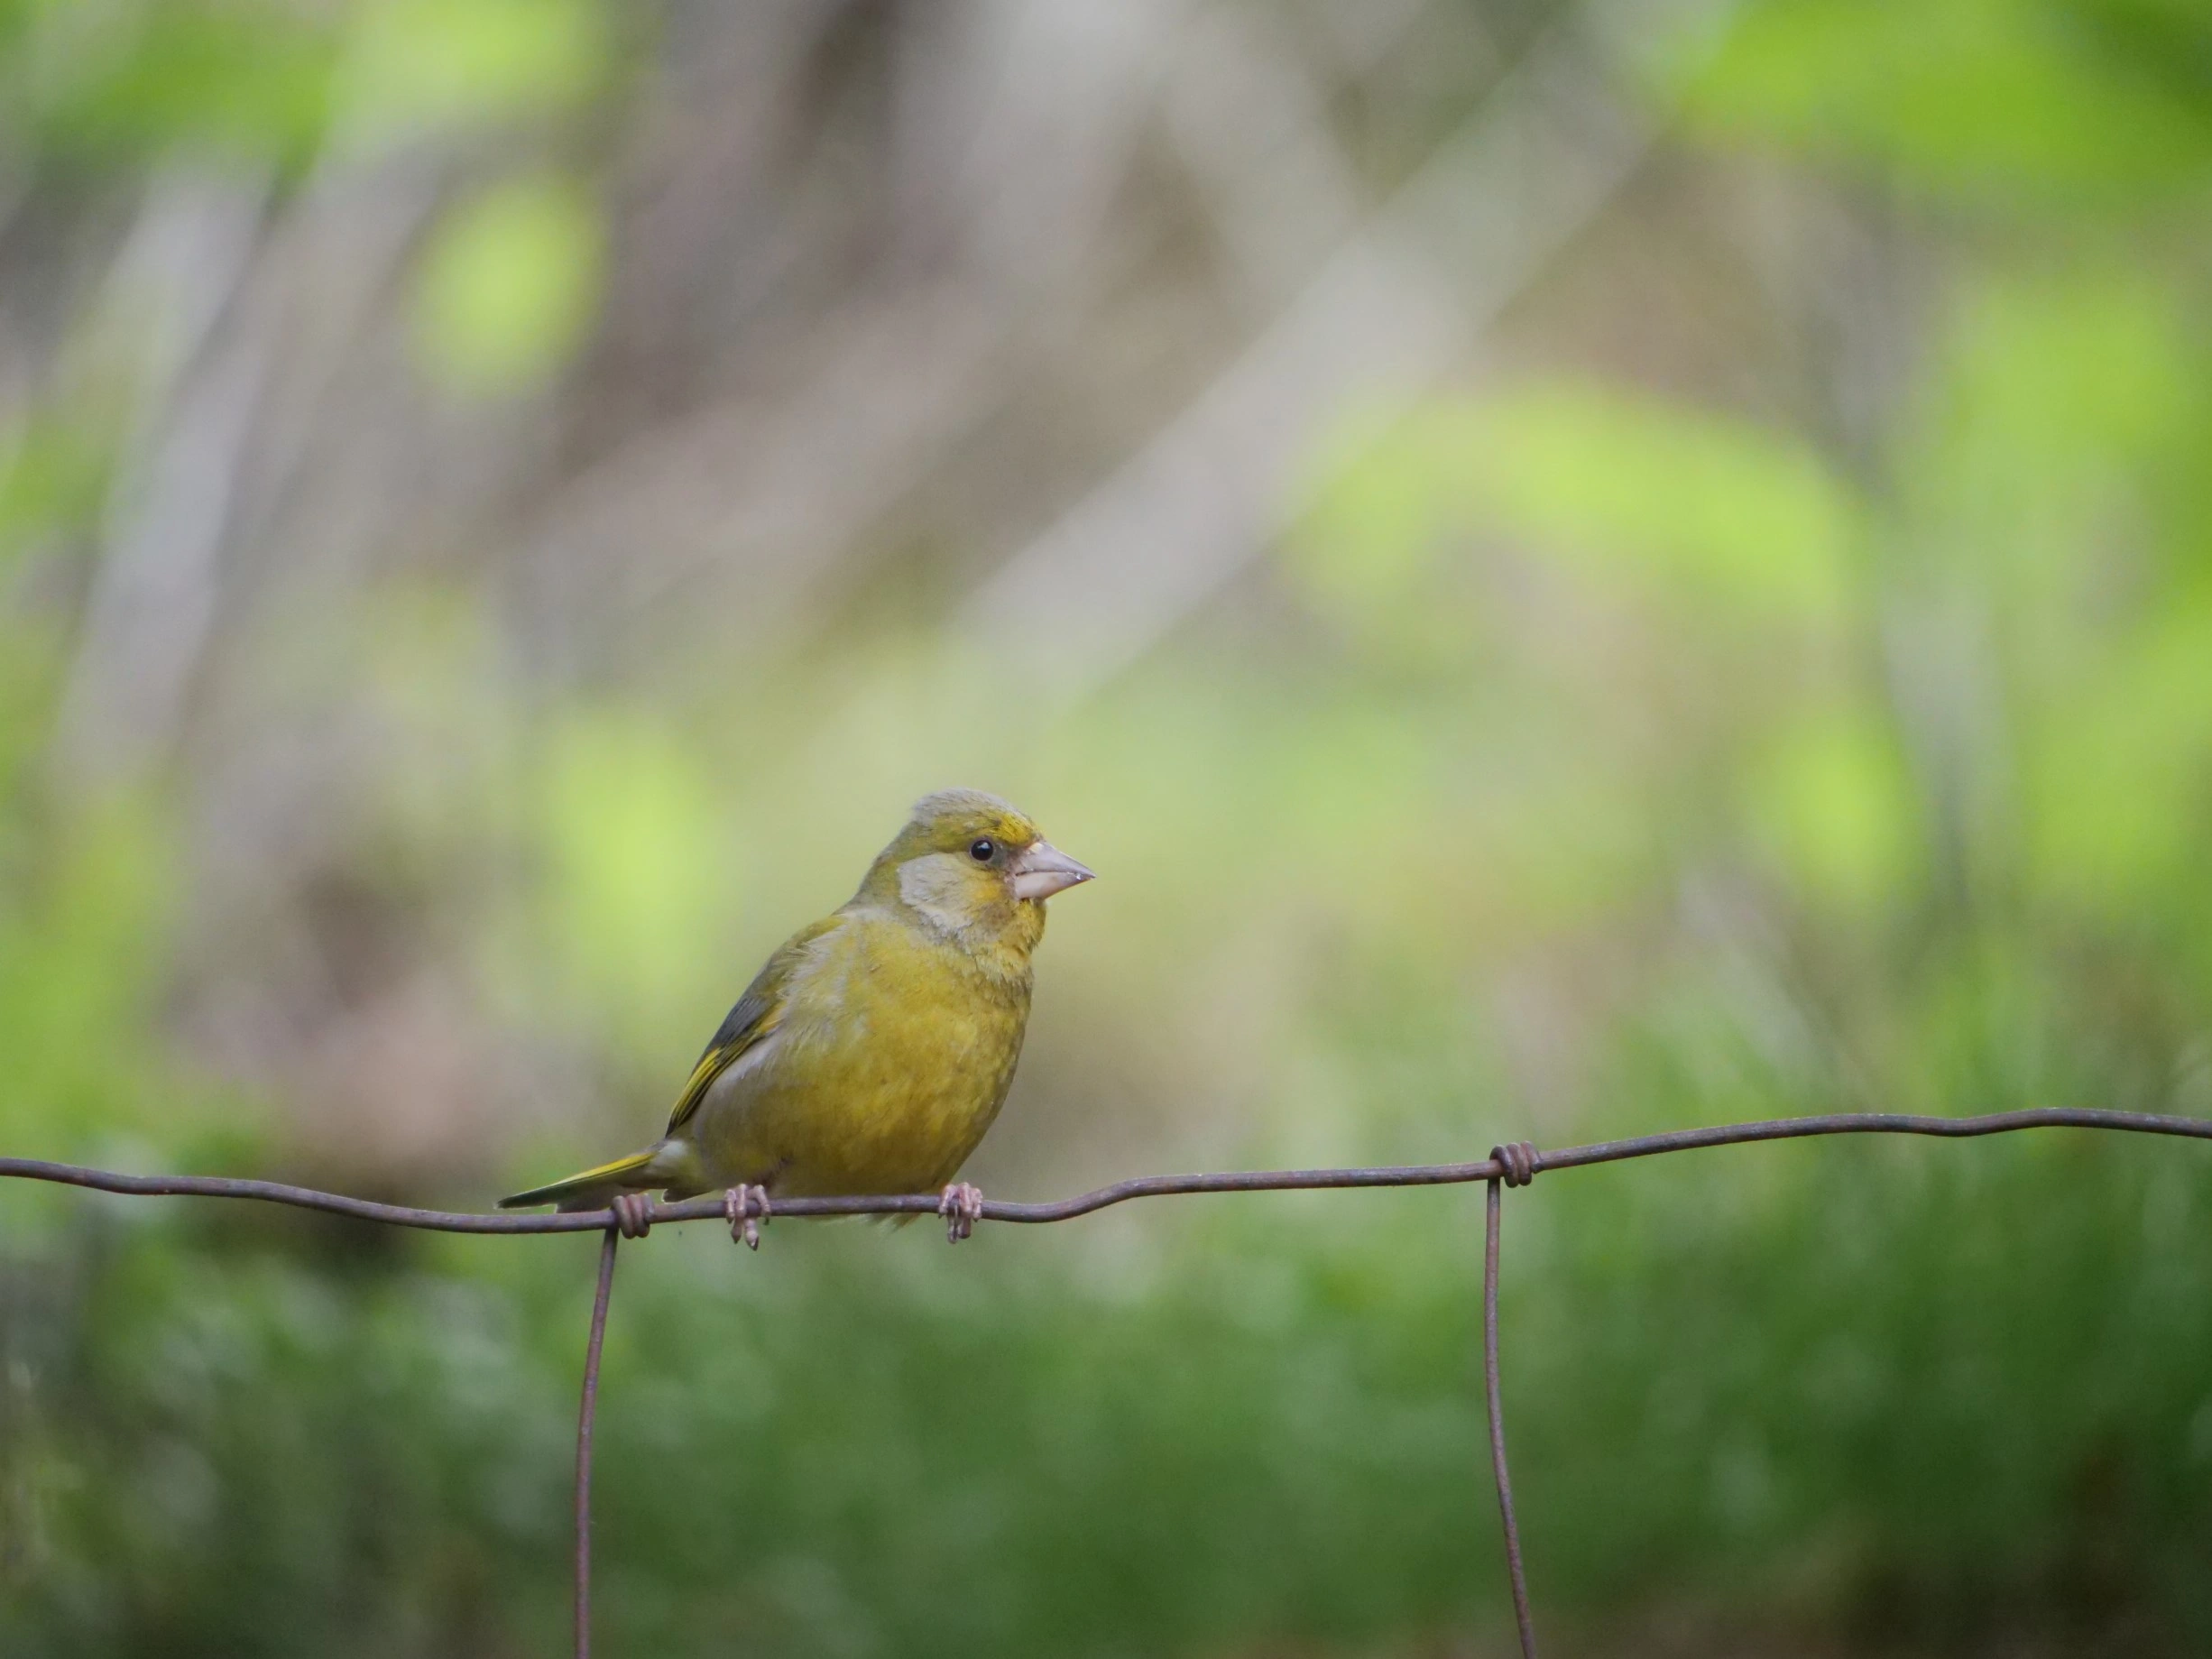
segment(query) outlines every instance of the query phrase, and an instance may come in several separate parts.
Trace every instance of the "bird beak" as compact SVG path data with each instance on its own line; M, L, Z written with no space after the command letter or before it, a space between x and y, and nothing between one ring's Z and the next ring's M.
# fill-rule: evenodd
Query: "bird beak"
M1094 879L1093 872L1040 838L1015 856L1009 867L1013 878L1012 889L1017 899L1042 900L1064 889Z

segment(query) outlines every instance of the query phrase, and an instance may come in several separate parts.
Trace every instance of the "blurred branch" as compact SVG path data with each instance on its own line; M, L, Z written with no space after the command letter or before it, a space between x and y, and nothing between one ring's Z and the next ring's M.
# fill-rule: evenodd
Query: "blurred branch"
M248 327L224 327L249 280L266 212L266 182L238 184L181 171L154 180L136 227L115 258L106 295L109 328L144 336L146 430L140 436L141 465L126 472L110 499L106 551L98 564L62 707L62 747L81 772L97 782L130 776L165 750L217 614L220 568L263 379L264 344Z
M1180 0L1140 4L1086 3L1018 10L1018 25L986 51L962 51L950 23L906 44L894 61L898 241L873 272L806 327L818 356L799 383L766 406L747 387L650 428L551 493L536 517L534 564L559 615L649 614L723 570L743 571L743 604L721 620L766 632L876 519L924 479L1000 404L1022 378L1007 362L1023 315L1098 281L1095 257L1165 62L1159 47L1184 10ZM749 239L776 253L797 233L769 222ZM649 227L683 235L681 217L656 211ZM631 556L642 545L657 549L650 562Z
M1328 419L1350 404L1398 411L1440 379L1553 254L1596 216L1654 145L1657 121L1622 84L1658 41L1714 33L1728 6L1709 0L1608 27L1599 8L1579 9L1547 32L1461 129L1344 243L1267 330L1123 467L1009 561L972 597L967 619L983 660L1018 662L1024 683L1075 697L1136 658L1229 580L1304 508L1303 464Z

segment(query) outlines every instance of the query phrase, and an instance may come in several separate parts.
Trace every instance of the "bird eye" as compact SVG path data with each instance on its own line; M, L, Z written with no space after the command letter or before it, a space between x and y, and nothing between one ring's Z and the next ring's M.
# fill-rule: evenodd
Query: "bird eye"
M969 850L971 857L979 863L989 863L998 851L995 842L989 838L981 838L972 843Z

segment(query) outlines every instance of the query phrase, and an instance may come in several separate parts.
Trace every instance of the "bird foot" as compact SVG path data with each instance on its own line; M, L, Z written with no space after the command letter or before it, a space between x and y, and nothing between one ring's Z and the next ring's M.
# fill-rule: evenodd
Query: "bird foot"
M654 1205L653 1196L648 1193L624 1192L614 1195L610 1203L618 1230L624 1239L639 1239L646 1236L651 1225Z
M769 1219L772 1211L765 1186L739 1184L729 1189L724 1194L724 1213L730 1223L733 1240L756 1251L759 1248L761 1224Z
M937 1212L946 1219L948 1242L956 1243L971 1235L975 1222L982 1219L984 1199L980 1188L966 1183L957 1183L945 1187Z

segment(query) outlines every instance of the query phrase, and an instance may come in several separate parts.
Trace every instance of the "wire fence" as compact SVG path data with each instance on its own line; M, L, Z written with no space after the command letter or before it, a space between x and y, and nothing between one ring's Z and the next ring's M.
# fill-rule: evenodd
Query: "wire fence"
M1498 1309L1503 1189L1526 1187L1539 1174L1728 1145L1841 1135L1884 1134L1964 1138L2041 1128L2068 1128L2212 1140L2212 1120L2089 1109L2037 1109L1966 1118L1882 1114L1839 1114L1770 1120L1661 1133L1541 1152L1527 1141L1495 1147L1484 1160L1439 1165L1193 1174L1134 1177L1054 1203L1027 1203L984 1200L948 1211L947 1198L926 1194L772 1199L757 1187L669 1203L634 1194L596 1212L513 1214L445 1212L382 1203L280 1183L215 1176L137 1175L41 1160L0 1157L0 1177L43 1181L129 1195L220 1197L273 1203L390 1225L448 1232L507 1235L597 1231L604 1235L585 1356L578 1421L575 1491L575 1654L590 1659L592 1452L601 1357L619 1243L664 1223L721 1219L739 1242L757 1243L760 1225L770 1217L947 1214L949 1237L964 1237L971 1219L1035 1224L1065 1221L1136 1199L1208 1194L1487 1184L1482 1296L1483 1375L1493 1479L1500 1513L1510 1592L1524 1659L1535 1659L1537 1649L1509 1475L1503 1424Z

